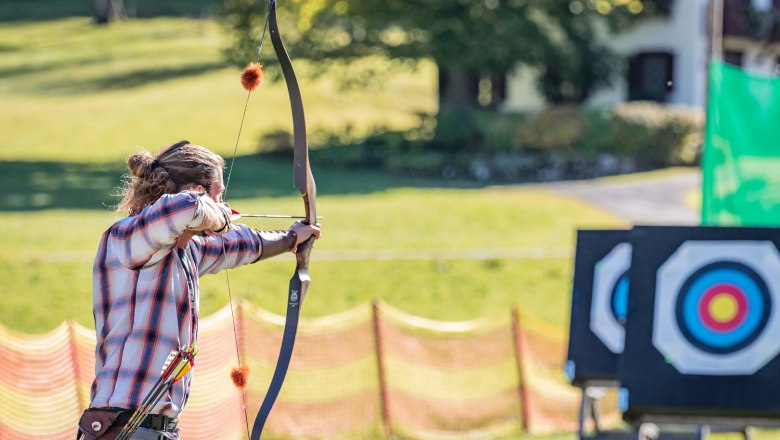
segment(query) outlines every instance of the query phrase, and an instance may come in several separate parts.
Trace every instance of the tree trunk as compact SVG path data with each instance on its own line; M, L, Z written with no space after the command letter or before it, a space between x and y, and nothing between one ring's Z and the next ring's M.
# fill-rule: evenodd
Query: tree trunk
M123 19L126 17L123 0L95 0L95 21L99 24L105 24Z
M499 73L482 76L477 72L468 70L460 67L455 67L439 64L438 90L439 106L439 111L467 111L482 108L497 109L506 97L506 74ZM486 102L480 102L480 83L484 78L490 81L489 97L481 97Z
M478 108L479 104L478 100L480 75L476 72L470 71L460 67L455 67L438 64L439 78L438 88L439 96L439 111L455 111L470 110Z
M491 95L490 108L498 109L505 100L507 96L507 75L504 73L497 73L490 75L491 87Z

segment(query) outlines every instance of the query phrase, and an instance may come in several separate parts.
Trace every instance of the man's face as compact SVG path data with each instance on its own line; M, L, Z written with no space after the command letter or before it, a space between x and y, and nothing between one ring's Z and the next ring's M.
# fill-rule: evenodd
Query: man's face
M211 198L215 201L219 203L224 203L223 199L224 187L223 182L222 171L221 169L216 173L217 177L210 185L208 189L208 193Z

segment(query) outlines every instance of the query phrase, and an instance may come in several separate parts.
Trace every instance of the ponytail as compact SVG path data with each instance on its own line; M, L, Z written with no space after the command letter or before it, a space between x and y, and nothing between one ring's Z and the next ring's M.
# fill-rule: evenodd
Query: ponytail
M208 188L222 170L225 162L220 156L201 146L192 144L187 141L181 141L162 150L156 157L147 151L142 151L129 157L127 161L129 172L124 178L124 183L120 195L121 199L116 208L116 212L135 214L139 212L145 207L153 203L165 194L175 194L192 185L200 185Z

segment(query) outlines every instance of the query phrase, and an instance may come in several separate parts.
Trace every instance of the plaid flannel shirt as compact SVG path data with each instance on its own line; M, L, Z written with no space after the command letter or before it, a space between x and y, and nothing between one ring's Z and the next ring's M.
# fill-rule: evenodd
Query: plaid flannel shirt
M204 218L201 199L203 194L184 192L174 195L166 195L137 214L119 220L103 234L93 268L93 310L97 337L95 377L91 390L91 407L116 407L136 409L159 377L162 366L171 350L194 343L197 338L199 302L199 276L254 262L260 259L262 248L259 232L242 225L233 225L233 229L221 236L194 236L184 248L178 248L175 243L185 230L199 226ZM183 410L189 394L192 377L190 372L150 411L157 414L170 403Z

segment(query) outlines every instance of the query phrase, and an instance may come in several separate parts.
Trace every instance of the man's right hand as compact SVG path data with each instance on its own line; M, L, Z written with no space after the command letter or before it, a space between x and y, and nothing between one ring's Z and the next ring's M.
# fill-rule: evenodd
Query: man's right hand
M227 204L217 202L205 194L200 198L204 212L204 218L200 225L193 230L199 232L203 232L209 235L220 235L224 234L230 230L232 226L231 219L232 211Z

